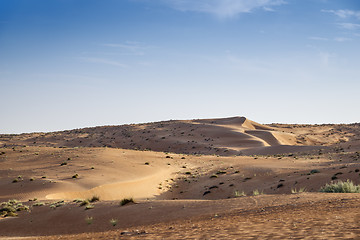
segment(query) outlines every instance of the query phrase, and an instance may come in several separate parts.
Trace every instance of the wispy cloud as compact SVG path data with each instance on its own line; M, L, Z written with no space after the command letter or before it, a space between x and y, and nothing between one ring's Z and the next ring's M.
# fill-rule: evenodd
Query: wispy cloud
M331 38L319 37L310 37L307 39L318 41L329 41L344 42L354 40L351 38L341 37L337 37L330 39Z
M79 59L85 62L95 63L99 63L104 64L111 65L119 67L126 68L128 67L128 65L115 61L110 60L101 58L86 57L82 57Z
M308 39L312 40L321 41L328 41L329 39L328 38L320 37L309 37Z
M341 9L339 10L322 10L322 12L330 13L334 14L339 17L344 19L347 18L354 17L360 19L360 11L356 11L345 9Z
M354 39L342 37L337 37L333 39L335 40L333 41L340 42L344 42L351 41Z
M342 28L344 29L351 30L355 30L360 28L360 24L352 23L338 23L337 25Z
M127 52L125 53L128 55L137 55L142 56L140 55L145 55L145 50L149 48L148 46L144 46L137 42L127 42L125 43L110 43L100 44L103 46L121 49Z
M190 0L160 0L164 3L171 6L173 8L182 11L189 11L209 13L218 17L223 18L233 17L241 13L247 13L251 12L256 9L262 9L266 11L275 11L272 7L281 5L287 3L283 0L196 0L198 1Z

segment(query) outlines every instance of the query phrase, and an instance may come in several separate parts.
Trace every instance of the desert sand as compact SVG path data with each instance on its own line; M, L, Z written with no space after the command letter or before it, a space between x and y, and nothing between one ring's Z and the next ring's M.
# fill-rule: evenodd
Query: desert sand
M46 133L0 135L0 203L15 199L28 208L16 212L17 216L0 216L0 239L169 239L351 239L360 239L359 221L360 217L360 193L320 193L320 188L329 182L349 179L356 184L360 184L360 124L329 124L317 125L275 124L263 125L242 117L217 119L183 120L116 126L105 126ZM134 199L129 204L120 205L122 199ZM93 202L84 201L93 198Z

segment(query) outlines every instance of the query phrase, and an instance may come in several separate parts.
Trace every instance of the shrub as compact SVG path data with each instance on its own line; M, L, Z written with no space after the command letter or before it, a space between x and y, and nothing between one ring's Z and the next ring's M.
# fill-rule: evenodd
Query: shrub
M118 221L117 219L111 219L110 222L113 226L117 226L116 225Z
M129 203L134 203L136 202L132 199L134 198L125 198L120 201L120 205L123 206Z
M85 210L93 209L94 207L94 205L88 204L87 206L86 204Z
M246 195L244 191L239 192L241 191L235 191L234 193L235 197L247 196Z
M84 206L89 204L90 203L89 200L83 200L80 204L80 206Z
M327 184L320 189L320 192L335 193L360 193L360 185L354 185L354 183L348 179L346 182L340 181L334 183L328 184Z
M85 220L88 225L92 224L93 220L93 217L86 217Z
M292 189L291 188L291 192L292 194L301 193L306 191L306 188L305 187L301 187L298 191L296 188Z
M42 202L36 202L38 203L34 203L33 206L41 206L46 205Z
M263 193L263 191L260 192L258 189L254 189L256 190L253 190L253 196L262 195Z
M28 211L29 209L29 207L20 203L16 200L9 200L8 202L4 202L0 204L0 216L5 217L13 216L17 216L17 211Z
M100 197L95 195L90 199L88 200L91 202L95 202L100 200Z

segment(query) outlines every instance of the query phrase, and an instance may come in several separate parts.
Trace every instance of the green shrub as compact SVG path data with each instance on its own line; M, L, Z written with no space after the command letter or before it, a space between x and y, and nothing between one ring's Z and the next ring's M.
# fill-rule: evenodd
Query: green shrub
M85 220L88 225L92 224L93 220L93 217L86 217Z
M235 198L236 197L239 197L246 196L245 192L244 191L240 191L242 192L236 190L234 193Z
M354 183L348 179L346 182L340 181L334 183L328 184L327 184L320 189L320 192L335 193L360 193L360 185L354 185Z
M94 205L88 204L87 206L86 204L85 210L93 209L94 207Z
M80 206L84 206L89 204L90 203L89 200L83 200L80 204Z
M263 193L263 191L260 192L258 189L254 189L256 190L253 190L253 196L262 195Z
M301 187L298 191L296 188L292 189L291 188L291 192L292 194L301 193L306 191L306 188L305 187Z
M118 221L117 219L111 219L110 222L112 225L112 226L116 226Z

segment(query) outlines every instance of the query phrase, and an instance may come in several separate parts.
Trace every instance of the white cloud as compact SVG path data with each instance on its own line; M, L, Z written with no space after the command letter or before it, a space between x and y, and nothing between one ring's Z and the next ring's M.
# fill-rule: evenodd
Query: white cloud
M352 23L338 23L337 25L342 28L349 30L355 30L360 28L360 24Z
M350 38L338 37L337 37L333 39L335 40L333 41L340 42L344 42L354 40Z
M328 38L320 37L309 37L308 39L312 40L321 41L328 41L329 39Z
M101 58L84 57L81 57L80 59L86 62L97 63L105 64L110 65L116 66L124 68L127 68L128 66L128 65L120 63L120 62L110 60Z
M355 11L344 9L345 10L340 9L342 10L322 10L322 12L325 12L334 14L339 17L342 18L356 17L356 18L360 19L360 11Z
M163 3L168 4L175 9L182 11L191 11L209 13L221 18L233 17L241 13L248 13L256 9L262 9L266 11L275 11L270 7L281 5L287 3L283 0L161 0Z
M140 43L136 42L128 42L124 43L110 43L102 44L102 46L117 48L119 48L126 51L128 54L135 55L145 55L144 50L148 48L149 47L142 46Z

